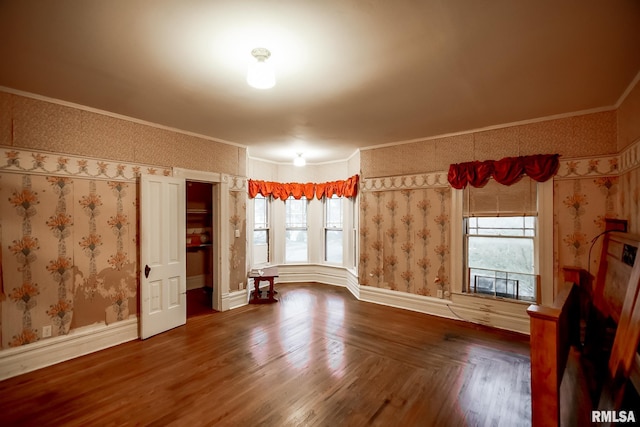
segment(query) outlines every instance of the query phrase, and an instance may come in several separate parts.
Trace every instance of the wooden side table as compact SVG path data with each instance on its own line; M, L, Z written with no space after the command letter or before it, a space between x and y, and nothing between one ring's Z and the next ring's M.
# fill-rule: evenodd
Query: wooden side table
M260 270L264 273L262 274L251 272L248 276L254 280L254 289L252 293L253 294L249 301L250 304L264 304L273 303L279 301L274 296L276 292L274 289L274 279L278 276L277 269L273 268L268 268L264 270ZM261 281L267 281L269 284L269 288L266 298L262 298L260 288L259 286Z

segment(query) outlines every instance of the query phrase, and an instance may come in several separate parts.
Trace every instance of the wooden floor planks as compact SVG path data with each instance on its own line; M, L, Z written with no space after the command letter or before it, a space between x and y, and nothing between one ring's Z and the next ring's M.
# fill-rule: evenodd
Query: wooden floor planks
M357 426L361 425L400 426L530 425L530 370L528 337L489 330L478 326L359 301L342 288L308 283L278 285L279 304L252 305L226 312L202 314L190 318L184 326L143 341L135 341L0 382L0 425L102 425Z

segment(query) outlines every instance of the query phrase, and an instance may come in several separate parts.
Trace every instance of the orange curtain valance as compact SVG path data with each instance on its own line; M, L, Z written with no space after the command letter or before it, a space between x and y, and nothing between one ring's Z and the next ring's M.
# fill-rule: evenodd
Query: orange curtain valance
M248 180L248 190L250 198L255 198L258 193L265 197L272 196L284 200L291 196L298 200L303 196L311 200L314 196L320 200L323 196L330 197L335 196L353 198L357 193L358 175L354 175L348 179L323 183L281 183L257 180Z

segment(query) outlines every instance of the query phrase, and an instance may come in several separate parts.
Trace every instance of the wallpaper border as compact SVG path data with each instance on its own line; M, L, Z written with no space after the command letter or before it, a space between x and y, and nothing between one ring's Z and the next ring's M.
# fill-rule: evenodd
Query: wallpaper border
M360 183L360 190L364 192L395 190L445 187L449 186L447 178L447 172L440 172L399 176L375 178L361 178Z
M91 179L127 181L134 182L140 174L172 176L172 168L126 162L110 161L83 156L69 155L38 150L33 150L0 145L0 149L3 153L4 161L0 165L0 172L37 174L42 175L51 175Z
M617 155L560 158L560 165L558 173L554 176L553 180L578 179L588 177L594 177L617 176L640 166L640 138ZM427 173L385 177L361 178L360 183L360 191L367 192L410 189L433 188L448 186L447 170Z

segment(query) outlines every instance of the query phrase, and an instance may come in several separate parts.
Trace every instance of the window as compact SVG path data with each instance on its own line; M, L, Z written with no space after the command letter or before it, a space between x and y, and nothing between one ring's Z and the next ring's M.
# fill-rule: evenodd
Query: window
M325 210L324 236L325 246L325 254L324 259L326 262L342 264L343 262L343 199L334 195L330 198L324 198Z
M465 219L465 231L467 254L468 284L470 292L510 298L535 301L536 279L534 272L534 243L536 218L531 216L509 216L507 217L473 217Z
M537 283L536 250L537 236L536 185L530 178L526 177L512 186L505 186L492 181L483 188L465 188L463 221L466 276L466 292L490 295L499 297L530 301L536 301Z
M261 195L257 195L254 199L254 220L253 243L253 264L263 264L269 262L269 221L268 208L269 206L268 199Z
M304 197L297 200L290 196L285 202L285 262L308 262L307 223L307 201Z

